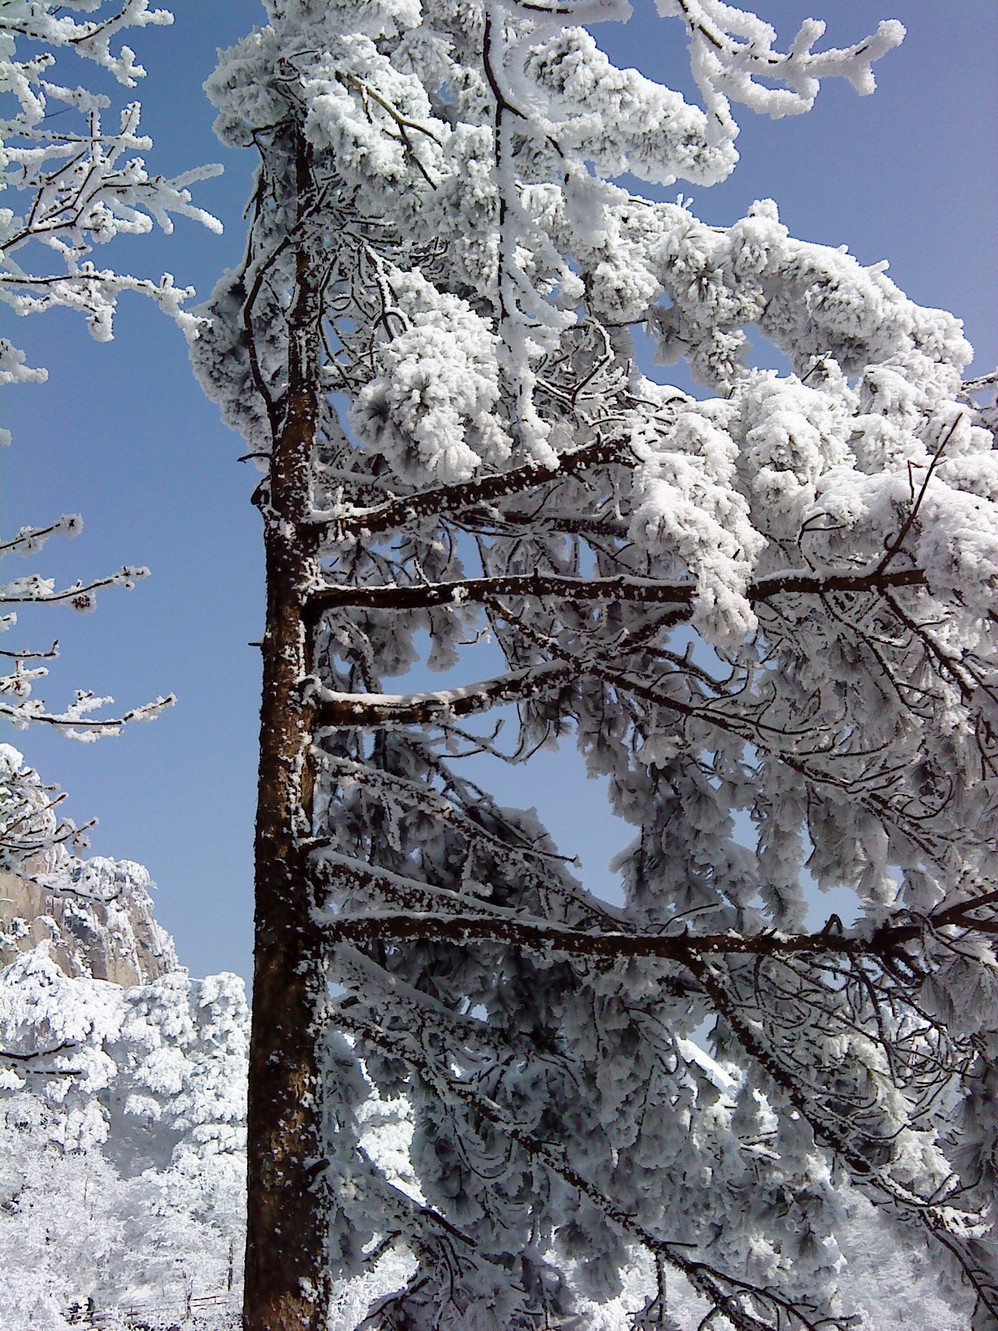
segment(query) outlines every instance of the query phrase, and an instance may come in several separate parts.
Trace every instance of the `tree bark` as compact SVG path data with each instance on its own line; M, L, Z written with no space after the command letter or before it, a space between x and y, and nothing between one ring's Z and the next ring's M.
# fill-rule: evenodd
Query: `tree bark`
M322 993L321 938L311 916L311 898L298 845L311 833L312 775L310 751L313 708L302 698L301 681L307 670L307 640L301 612L315 563L317 539L309 524L311 459L318 409L316 360L318 328L317 300L303 244L297 262L297 285L289 323L287 388L280 427L274 439L270 473L256 497L264 519L268 613L263 641L263 687L255 858L255 945L248 1106L248 1206L243 1325L249 1331L320 1331L326 1322L326 1227L323 1200L316 1185L322 1162L322 1102L316 1019ZM296 148L299 212L307 205L310 178L307 148L300 141Z

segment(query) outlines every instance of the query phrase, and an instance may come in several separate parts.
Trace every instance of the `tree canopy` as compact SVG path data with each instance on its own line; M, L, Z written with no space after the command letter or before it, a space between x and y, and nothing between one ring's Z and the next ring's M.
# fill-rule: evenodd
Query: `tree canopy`
M762 19L714 0L662 0L663 37L687 42L702 107L636 71L615 69L584 25L627 17L624 4L267 1L267 24L223 55L209 87L222 140L260 153L244 263L217 286L192 354L199 377L258 463L268 567L249 1150L248 1326L320 1325L326 1273L360 1273L399 1245L413 1255L412 1278L369 1314L371 1327L531 1327L572 1318L613 1295L635 1251L651 1262L658 1279L634 1325L669 1325L667 1275L690 1282L708 1318L743 1329L845 1325L850 1295L836 1234L847 1184L884 1208L903 1243L926 1244L982 1329L998 1312L990 1205L995 1185L995 593L998 574L998 463L958 319L911 303L880 269L789 235L768 199L726 228L639 193L643 185L720 181L735 167L736 105L776 117L808 111L827 77L872 91L874 64L904 36L892 22L844 49L820 49L823 25L809 20L784 52ZM525 765L536 748L573 739L636 838L620 859L621 905L588 894L531 812L500 807L461 764L482 751ZM413 1105L415 1190L399 1190L359 1146L360 1110L372 1085ZM807 927L804 869L821 888L848 888L855 915ZM393 693L387 685L422 661L449 674L441 690ZM694 1053L698 1038L738 1070L723 1095ZM784 357L785 371L754 368L750 333ZM684 363L698 388L690 393L647 362ZM495 644L488 678L473 676L483 634Z
M622 1287L640 1290L626 1314L634 1328L675 1327L678 1306L735 1331L845 1327L858 1303L847 1264L849 1219L860 1195L901 1243L929 1254L954 1310L982 1331L998 1318L998 1257L992 1215L998 1157L998 981L996 958L998 460L991 377L965 379L972 352L954 315L914 305L880 268L790 235L769 199L726 227L702 224L684 199L663 203L655 188L719 183L735 168L738 109L778 117L806 112L831 77L872 92L875 66L904 36L896 21L835 50L810 19L785 50L760 17L717 0L658 0L663 37L686 43L700 104L603 54L597 25L629 16L624 0L264 0L266 23L223 54L208 87L222 141L258 152L244 258L193 316L176 286L96 267L95 246L198 211L187 190L207 169L167 182L146 172L137 103L108 132L106 95L53 79L54 54L82 57L128 88L142 72L120 35L170 18L143 0L10 0L0 15L0 171L27 207L0 210L0 298L20 315L69 306L105 339L121 292L145 293L188 333L196 374L257 465L267 565L256 885L256 953L249 1072L246 1328L325 1327L335 1287L381 1273L362 1324L380 1331L598 1326ZM619 858L620 901L590 893L532 809L505 807L484 788L480 755L523 767L524 805L538 748L575 745L635 838ZM50 713L29 694L49 652L3 652L0 716L91 738L158 711L168 700L107 720L92 694ZM0 752L0 868L72 839L36 778ZM100 585L133 582L144 570L62 590L30 574L0 588L2 604L62 600L88 610ZM373 1103L404 1103L412 1138L375 1153L365 1126ZM810 924L804 875L854 904ZM66 517L0 544L0 556L79 529ZM0 383L41 377L0 340ZM755 364L760 337L783 368ZM51 988L45 967L24 962L26 977ZM36 1059L15 1040L8 1063Z

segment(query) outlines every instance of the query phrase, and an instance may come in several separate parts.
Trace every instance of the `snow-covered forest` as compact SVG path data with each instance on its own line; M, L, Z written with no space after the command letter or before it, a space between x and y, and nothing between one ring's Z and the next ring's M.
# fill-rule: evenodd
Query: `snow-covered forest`
M16 894L26 881L0 872L0 1249L6 1256L0 1289L0 1325L7 1331L55 1331L95 1325L115 1331L183 1325L208 1331L230 1331L238 1324L245 1225L245 1084L249 1024L243 982L231 973L192 980L152 915L148 875L135 863L80 858L62 850L43 874L42 899L29 904ZM967 1311L944 1296L933 1268L900 1248L859 1193L845 1196L842 1233L853 1301L870 1331L959 1331ZM382 1102L373 1091L363 1111L363 1144L401 1189L421 1196L409 1158L412 1118L404 1099ZM394 1253L364 1278L341 1283L332 1294L330 1329L354 1331L377 1303L409 1276L412 1256ZM621 1331L648 1298L653 1273L638 1260L625 1271L621 1295L601 1308L593 1304L589 1326ZM715 1112L731 1112L739 1074L689 1046L717 1094ZM688 1286L678 1287L672 1312L681 1328L694 1327L705 1310ZM23 773L30 790L44 792L7 745L0 760Z
M836 47L813 19L787 40L754 13L714 0L656 0L660 37L687 51L693 92L614 64L599 46L601 27L630 18L626 0L271 0L206 83L220 142L256 154L242 260L202 294L136 271L143 235L183 223L219 229L197 199L210 165L167 179L148 167L128 31L170 22L146 0L10 0L0 8L1 301L18 316L80 313L97 342L112 339L119 300L140 297L187 337L194 374L254 467L266 565L252 1009L236 976L191 980L152 913L147 873L130 862L83 858L86 835L12 746L0 747L0 1107L0 1236L15 1262L0 1294L4 1327L238 1325L249 1331L525 1331L538 1327L843 1331L847 1326L993 1329L998 1318L998 1251L993 1212L998 1166L998 748L996 376L979 372L957 316L915 303L877 266L791 234L768 197L725 225L703 223L675 186L713 187L737 171L739 118L803 116L836 79L865 96L905 35L899 21L875 21ZM530 803L534 755L576 749L633 839L617 858L618 897L594 894ZM41 696L56 646L26 642L0 653L0 719L90 742L161 716L172 694L120 711L91 691L58 708ZM3 630L16 630L18 606L93 610L97 594L141 582L147 570L131 566L65 587L31 571L2 584ZM71 514L5 536L0 556L27 556L80 530ZM42 383L45 372L1 338L0 383ZM517 808L489 792L481 759L520 773Z
M24 878L0 873L0 1240L5 1257L0 1293L0 1324L8 1331L62 1331L67 1325L168 1326L184 1320L189 1298L203 1325L232 1327L244 1229L245 1086L248 1021L243 981L231 974L193 981L178 962L171 941L152 920L148 877L139 865L96 859L83 863L64 850L36 879L40 899L28 900ZM0 760L16 763L13 749L4 748Z

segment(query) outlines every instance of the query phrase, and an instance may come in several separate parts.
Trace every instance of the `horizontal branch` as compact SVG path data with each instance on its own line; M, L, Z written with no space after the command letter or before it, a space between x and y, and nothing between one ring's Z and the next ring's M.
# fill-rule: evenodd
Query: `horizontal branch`
M619 691L624 691L680 716L701 717L724 730L761 745L758 728L750 716L721 714L704 704L700 705L661 693L658 686L647 685L591 661L556 659L453 689L411 694L346 693L327 689L314 675L307 678L303 685L305 701L313 707L315 729L375 729L409 725L445 726L460 718L479 715L494 708L526 702L583 679L595 678ZM779 755L788 761L794 755Z
M819 576L791 572L769 575L749 584L746 594L752 604L764 603L779 595L799 594L823 596L839 593L859 594L906 586L927 586L927 579L923 570L916 568L900 570L893 572L878 568L863 574L856 573Z
M531 574L463 579L424 585L351 586L347 585L321 588L308 596L305 619L313 625L324 611L346 607L399 611L431 608L448 605L456 608L466 603L483 604L495 600L519 598L557 598L574 601L631 602L674 605L689 610L695 589L694 584L674 582L668 583L628 577L585 579L535 573Z
M64 535L71 539L82 530L82 518L78 515L63 515L58 520L43 527L22 527L11 540L0 541L0 557L13 553L26 554L36 552L51 536Z
M78 1041L65 1041L55 1046L27 1052L18 1052L4 1049L0 1049L0 1059L18 1063L29 1064L39 1059L51 1057L70 1051L75 1051L78 1047Z
M399 725L421 725L444 724L455 719L481 713L494 707L527 700L569 683L584 673L579 665L558 660L454 689L408 695L344 693L328 689L313 675L304 684L305 701L315 707L315 728L366 728Z
M370 904L364 913L344 913L331 905L316 908L312 915L328 942L353 943L423 941L471 945L478 942L510 943L547 956L554 954L612 961L623 958L651 958L689 965L699 977L704 962L713 956L750 955L768 957L807 955L866 957L896 956L901 947L934 936L944 929L985 936L998 931L998 888L981 891L937 908L933 913L886 921L870 932L844 930L837 915L832 915L819 932L787 933L773 929L750 933L731 931L696 935L684 926L680 932L664 933L631 928L626 918L611 909L593 928L535 916L515 906L504 906L423 880L411 878L341 853L331 847L315 845L312 854L318 875L314 884L328 889L337 878L348 888L351 900Z
M27 650L13 651L0 650L0 658L17 662L23 662L35 660L52 660L58 658L58 641L54 641L52 645L48 650L40 651L31 651Z
M391 500L374 507L337 513L315 512L310 522L327 528L337 540L393 530L425 517L440 516L521 493L599 464L620 460L627 446L622 440L597 438L593 442L559 455L554 467L531 462L505 472L470 481L435 487Z
M125 567L116 573L93 580L88 583L79 582L73 586L53 591L41 578L21 579L0 588L0 605L33 604L49 604L69 601L76 609L90 610L93 606L93 596L97 591L122 586L131 591L136 582L149 577L149 570L144 567Z
M555 598L576 602L632 603L674 606L690 616L697 587L691 582L665 581L627 576L585 579L535 572L531 574L462 579L424 585L336 586L320 588L309 595L306 605L306 620L313 625L324 611L345 607L400 611L517 598ZM754 604L764 603L780 595L807 595L822 596L838 593L867 593L896 587L926 585L926 575L919 569L819 576L790 572L766 577L750 584L745 595Z
M440 911L379 911L347 916L320 909L314 913L327 941L356 943L445 942L464 947L486 942L522 947L547 957L558 955L608 962L624 959L657 959L693 966L699 974L703 960L712 957L740 955L767 957L810 955L820 956L885 957L941 927L959 928L969 932L993 933L994 921L981 921L968 914L980 901L961 903L937 917L878 927L872 934L847 933L832 927L833 921L818 933L787 934L773 930L754 934L723 933L699 935L689 933L665 934L605 929L589 931L550 921L518 917L511 913L503 919L482 913L445 915Z
M47 725L71 738L86 739L117 736L125 725L154 720L165 710L175 704L177 696L170 694L114 718L95 718L85 713L113 700L109 698L94 700L91 695L82 695L83 710L77 711L73 708L62 714L49 713L34 707L33 701L17 704L0 703L0 718L6 718L18 729L37 724Z

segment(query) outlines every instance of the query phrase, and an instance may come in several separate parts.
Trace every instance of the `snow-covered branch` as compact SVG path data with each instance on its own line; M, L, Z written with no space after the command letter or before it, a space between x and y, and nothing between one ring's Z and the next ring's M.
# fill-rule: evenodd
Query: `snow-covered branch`
M448 909L465 903L415 882L389 882L385 874L331 860L331 872L353 877L359 884L366 876L368 891L384 892L394 900L395 908L355 915L319 910L316 914L329 942L398 944L412 937L470 947L485 941L534 952L545 958L572 957L610 965L629 958L655 959L697 967L712 957L743 956L782 958L802 955L875 959L887 966L911 969L919 964L916 954L906 952L914 944L929 942L939 930L961 931L943 936L953 945L974 935L998 937L998 915L994 893L917 921L881 926L871 934L846 931L835 918L819 932L798 934L766 931L745 935L680 933L650 934L604 927L598 930L577 930L552 921L534 920L512 911L500 912L483 903L462 914Z
M151 8L148 0L9 0L0 7L0 187L14 207L0 210L0 302L21 316L59 307L80 311L97 341L110 340L118 297L129 291L149 297L191 337L196 337L201 322L183 309L193 290L178 287L169 273L155 280L95 265L92 254L120 237L147 234L156 225L169 234L178 216L221 231L220 223L193 203L189 186L217 174L220 167L199 168L170 180L149 172L144 156L153 144L140 130L140 104L132 100L113 113L111 98L89 86L61 82L54 69L59 59L88 61L129 89L146 73L122 38L128 30L173 22L169 11ZM81 690L65 710L53 711L30 693L58 651L55 643L48 651L4 650L5 673L0 674L0 718L19 728L38 723L84 742L118 733L126 723L152 720L173 702L172 695L115 716L97 715L111 700ZM0 843L5 861L12 865L77 838L77 828L57 821L46 802L24 797L25 778L15 763L0 763L0 800L4 819ZM120 586L129 589L148 574L145 568L125 566L118 573L62 588L34 573L0 584L0 607L65 603L80 611L93 610L97 591ZM33 554L53 535L76 536L83 526L79 516L69 515L41 528L26 527L0 543L0 556ZM0 383L44 382L45 370L26 367L24 352L0 338ZM15 613L0 614L0 632L16 624ZM9 443L9 433L0 430L0 443Z
M371 508L353 512L316 512L311 519L317 524L329 527L331 536L339 541L350 537L392 531L423 518L449 515L530 491L557 479L613 460L627 462L627 444L621 440L597 438L593 441L566 452L545 463L534 462L480 479L419 491Z
M617 69L582 24L626 17L624 4L491 0L461 8L396 1L317 6L268 4L268 25L225 54L209 86L224 139L260 153L244 263L218 285L192 356L201 380L260 467L269 581L257 898L256 1138L251 1154L248 1328L321 1325L326 1262L358 1278L392 1235L418 1266L372 1316L418 1328L558 1325L613 1297L634 1241L661 1260L641 1326L670 1322L665 1265L701 1291L704 1318L754 1330L834 1326L850 1283L841 1252L844 1181L890 1211L897 1238L928 1235L959 1315L982 1329L995 1318L998 1252L986 1210L995 1187L996 873L998 738L998 457L959 321L911 302L885 275L841 250L793 239L768 200L728 227L700 223L688 204L639 197L640 182L713 184L735 167L735 103L776 117L807 111L826 77L871 90L875 63L901 40L896 22L841 48L820 50L821 24L808 20L785 50L760 17L719 0L659 0L664 34L686 32L702 107L638 71ZM533 810L503 808L465 774L478 754L518 763L528 805L533 753L573 741L635 839L617 858L620 900L611 906L587 893ZM358 1142L369 1087L412 1108L411 1180L442 1226L398 1207ZM808 929L805 870L821 890L846 892L852 909ZM681 1052L702 1031L737 1069L711 1080ZM785 371L754 368L755 335L785 357ZM405 682L422 663L449 673L437 691ZM706 391L698 398L668 380L677 360ZM645 375L635 328L653 342L657 369ZM467 645L488 639L498 660L483 669ZM292 1186L313 1158L323 1184Z
M310 618L338 608L355 607L396 611L524 598L553 598L576 602L621 602L667 606L691 614L696 587L690 583L664 582L628 576L588 579L534 574L456 580L428 585L357 586L345 585L321 588L310 595L307 607ZM784 595L828 596L836 593L869 594L897 587L925 586L925 574L919 569L886 570L860 574L816 575L791 572L769 575L748 587L747 596L754 605Z

